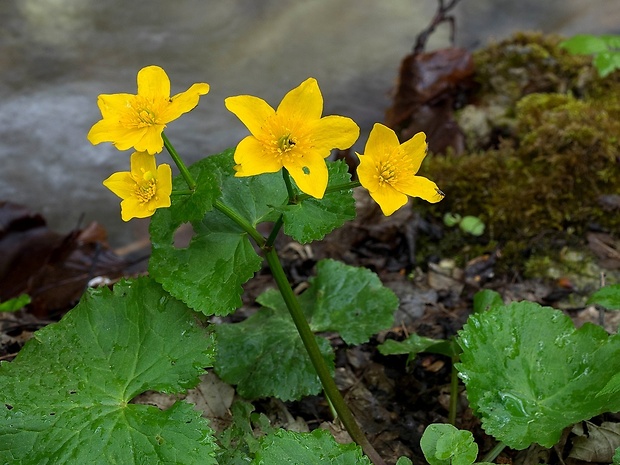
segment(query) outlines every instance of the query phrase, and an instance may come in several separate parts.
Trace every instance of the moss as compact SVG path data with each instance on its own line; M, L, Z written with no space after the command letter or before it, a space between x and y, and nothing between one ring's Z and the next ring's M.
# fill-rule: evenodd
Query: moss
M476 122L486 111L485 129L480 132L482 126L469 125L468 154L457 156L428 156L422 172L435 181L447 195L439 204L423 207L438 220L446 212L478 216L487 224L485 238L489 247L497 242L503 249L502 269L524 271L525 257L560 249L579 238L591 227L611 231L620 229L620 215L604 211L599 204L600 196L619 193L620 165L618 155L618 141L620 137L620 81L619 77L598 78L587 57L571 56L557 46L560 38L531 34L518 34L513 39L491 46L475 54L481 88L466 112ZM471 238L463 238L459 247L454 237L443 248L444 253L460 253L470 247ZM541 237L549 238L542 246Z

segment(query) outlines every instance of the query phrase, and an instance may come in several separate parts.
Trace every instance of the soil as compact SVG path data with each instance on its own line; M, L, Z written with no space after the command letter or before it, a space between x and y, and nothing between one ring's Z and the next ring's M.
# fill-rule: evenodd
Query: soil
M393 327L375 336L369 343L351 348L334 334L327 334L336 350L336 381L372 444L390 465L403 455L418 463L426 463L418 444L425 427L432 423L447 423L451 362L446 356L422 353L409 362L406 355L383 356L376 347L387 339L403 340L412 333L437 339L448 339L456 335L471 313L473 294L482 289L498 290L506 302L528 300L563 309L579 326L585 322L603 323L608 331L615 332L619 324L616 315L606 315L603 322L599 311L582 303L590 289L563 268L555 275L531 277L523 273L527 253L521 262L502 263L502 244L487 239L487 243L459 231L458 257L436 247L451 231L431 212L421 209L421 201L415 200L391 216L386 218L362 190L356 192L358 218L327 236L325 240L300 247L281 236L277 243L287 272L294 286L304 285L320 259L329 257L372 270L401 298ZM144 274L149 251L148 241L128 245L121 251L111 251L105 241L105 230L94 224L63 235L48 230L41 215L8 203L0 203L0 302L26 291L34 300L27 308L11 313L0 313L0 360L11 361L36 330L58 319L76 303L86 286L109 285L120 277ZM445 73L429 87L411 86L401 92L398 106L389 115L405 131L418 131L409 120L423 114L436 152L446 151L467 157L467 135L455 127L454 112L473 91L473 63L462 50L425 58L435 67L438 61ZM309 397L297 402L254 401L255 410L266 415L273 425L305 431L320 427L329 428L339 440L348 440L339 425L331 422L332 415L324 397ZM620 267L620 248L613 232L598 226L574 238L570 245L593 252L594 279L600 280ZM498 463L577 463L568 457L573 433L567 431L561 443L549 451L535 446L520 452L505 449L497 459ZM482 431L479 420L472 414L462 385L459 392L456 426L473 432L482 458L497 442ZM245 286L244 307L230 319L237 321L255 310L254 298L274 285L266 268ZM228 403L212 419L215 429L224 427L230 420ZM509 134L490 131L486 149L495 150ZM606 414L591 421L618 421L618 415ZM413 57L404 59L403 72L413 63L425 63ZM612 214L617 215L617 199L609 192L612 203ZM418 79L425 71L419 67L417 78L403 75L400 79ZM165 407L165 400L141 399ZM429 174L449 196L451 190ZM449 128L449 138L440 138ZM340 154L349 161L348 154Z

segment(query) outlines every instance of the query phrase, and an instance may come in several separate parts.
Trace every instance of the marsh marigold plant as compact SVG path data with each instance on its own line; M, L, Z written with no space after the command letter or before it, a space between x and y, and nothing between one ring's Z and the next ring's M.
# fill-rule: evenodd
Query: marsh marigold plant
M426 135L421 132L416 134L409 140L401 144L393 130L377 122L373 127L367 142L364 155L357 153L360 161L357 171L359 182L366 188L373 199L378 203L384 214L388 216L406 204L409 196L421 198L433 204L443 199L444 194L435 183L424 177L416 175L427 152Z
M164 144L162 133L167 124L196 107L200 96L208 93L209 85L205 83L195 83L186 91L170 97L170 81L164 70L157 66L148 66L139 71L137 77L137 95L124 93L112 94L101 94L98 98L98 105L103 118L93 126L87 136L89 141L95 145L104 142L111 142L120 150L126 150L133 147L136 151L154 154L161 152Z
M296 88L287 93L276 110L263 100L257 97L246 95L230 97L225 100L226 107L246 125L251 134L243 139L237 146L234 157L236 164L235 168L237 177L251 176L278 171L283 168L287 170L301 191L316 198L323 198L328 182L328 172L325 161L333 149L345 149L351 147L359 135L359 126L350 118L334 115L322 117L323 99L317 81L313 78L309 78Z
M152 216L157 208L168 207L172 204L170 198L172 187L172 174L170 166L162 163L159 167L156 166L155 157L145 152L135 152L131 155L130 164L130 172L118 172L113 174L103 182L105 186L122 199L121 206L121 216L124 221L128 221L133 218L143 218Z

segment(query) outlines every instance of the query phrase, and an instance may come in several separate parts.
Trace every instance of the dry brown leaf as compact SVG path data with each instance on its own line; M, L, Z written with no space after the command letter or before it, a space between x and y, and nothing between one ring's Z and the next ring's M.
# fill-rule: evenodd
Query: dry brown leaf
M599 426L587 421L585 423L587 431L581 423L574 426L572 432L578 436L572 440L573 445L568 457L589 462L611 463L616 448L620 446L620 423L604 422Z

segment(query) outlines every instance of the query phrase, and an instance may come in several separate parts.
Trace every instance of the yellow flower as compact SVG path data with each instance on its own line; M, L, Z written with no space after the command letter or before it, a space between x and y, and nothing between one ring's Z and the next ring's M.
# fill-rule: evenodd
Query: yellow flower
M407 203L407 196L419 197L431 203L436 203L443 199L444 193L440 191L435 183L424 177L415 176L427 152L426 135L420 131L409 140L400 144L395 132L382 124L376 123L373 127L367 142L364 155L358 154L360 161L357 171L359 181L369 192L371 196L379 205L386 216L390 215Z
M94 145L104 142L111 142L120 150L126 150L133 147L137 151L153 154L161 152L164 144L161 134L168 123L178 118L183 114L190 111L198 104L199 96L209 93L209 85L205 83L195 83L186 91L170 97L170 81L164 70L157 66L149 66L140 70L137 76L137 95L123 93L115 94L101 94L98 99L98 105L103 118L92 127L87 136L89 141Z
M238 145L234 154L236 177L242 177L275 172L283 168L287 169L301 191L317 198L322 198L325 192L328 180L328 170L324 159L329 156L332 148L345 149L350 147L359 137L359 128L355 122L349 118L335 115L321 117L323 109L323 99L317 81L313 78L309 78L296 88L287 93L276 110L263 100L257 97L245 95L230 97L225 100L226 108L236 115L247 127L251 134L243 139Z
M132 218L143 218L151 216L157 208L169 207L171 203L170 198L172 187L172 175L170 166L166 164L156 166L155 157L145 152L134 152L130 157L131 172L118 172L113 174L103 182L105 186L122 199L121 206L121 216L124 221L128 221Z

